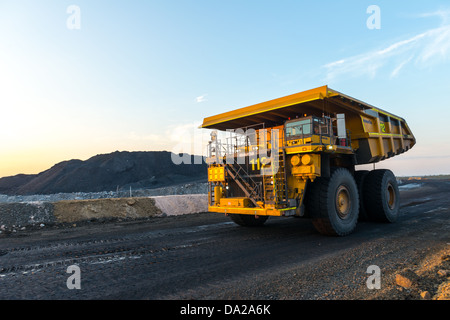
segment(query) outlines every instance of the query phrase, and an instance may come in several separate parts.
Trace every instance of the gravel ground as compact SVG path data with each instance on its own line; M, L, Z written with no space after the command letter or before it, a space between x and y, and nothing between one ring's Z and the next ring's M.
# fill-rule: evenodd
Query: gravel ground
M88 222L23 231L0 235L0 299L109 299L196 300L393 300L448 299L450 224L450 183L446 181L422 182L421 187L401 188L402 201L399 221L393 224L371 223L367 222L359 223L355 232L347 237L326 237L317 233L308 219L270 218L263 228L244 228L236 225L223 215L206 213L136 220L120 220ZM76 291L66 288L67 266L77 264L82 271L82 289ZM370 275L367 271L372 266L380 267L380 289L369 289L367 282ZM411 283L398 282L398 274L408 277Z

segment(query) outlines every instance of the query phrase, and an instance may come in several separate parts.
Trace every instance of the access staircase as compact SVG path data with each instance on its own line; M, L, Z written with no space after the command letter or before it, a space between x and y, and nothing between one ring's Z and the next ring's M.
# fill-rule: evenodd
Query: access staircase
M241 189L244 193L256 207L260 207L261 205L257 203L263 201L261 186L251 178L250 178L248 174L242 166L238 164L225 164L225 170Z
M265 204L271 205L276 208L285 207L288 203L288 196L286 182L287 177L286 175L285 162L286 156L284 150L277 159L272 159L270 167L266 168L263 175L264 187L264 200Z

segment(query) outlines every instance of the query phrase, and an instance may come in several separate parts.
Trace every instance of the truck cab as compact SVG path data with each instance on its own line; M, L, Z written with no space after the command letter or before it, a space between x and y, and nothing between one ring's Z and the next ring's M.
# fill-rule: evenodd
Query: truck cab
M287 147L292 146L310 144L323 144L327 145L331 143L331 137L333 136L332 123L331 118L327 117L322 118L315 116L310 116L308 117L296 118L285 122L285 138Z

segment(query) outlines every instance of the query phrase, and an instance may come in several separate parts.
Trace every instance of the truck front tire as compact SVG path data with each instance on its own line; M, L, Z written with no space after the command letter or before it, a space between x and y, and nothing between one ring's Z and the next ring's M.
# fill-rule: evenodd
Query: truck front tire
M321 233L325 235L340 236L344 236L353 232L357 224L359 209L359 198L357 186L351 173L347 169L339 168L332 172L330 178L318 178L311 184L308 199L308 210L311 216L314 227Z

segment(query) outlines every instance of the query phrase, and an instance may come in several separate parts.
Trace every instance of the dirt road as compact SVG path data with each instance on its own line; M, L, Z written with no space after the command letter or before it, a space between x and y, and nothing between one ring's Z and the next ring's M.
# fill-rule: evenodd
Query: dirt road
M425 181L415 188L401 189L402 202L400 220L394 224L359 222L355 233L343 238L326 237L317 233L309 220L296 218L270 218L262 228L246 228L238 226L221 214L207 213L132 221L89 222L74 225L54 226L0 235L0 299L216 299L289 299L422 299L415 290L398 286L395 281L396 274L407 267L413 270L423 269L431 257L441 257L450 248L450 181ZM426 289L433 298L438 292L438 287L450 274L435 275L440 266L428 266ZM366 282L372 274L367 271L371 265L380 269L380 289L369 289ZM80 289L68 289L68 282L80 285ZM79 273L69 268L72 264L79 267Z

